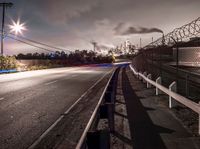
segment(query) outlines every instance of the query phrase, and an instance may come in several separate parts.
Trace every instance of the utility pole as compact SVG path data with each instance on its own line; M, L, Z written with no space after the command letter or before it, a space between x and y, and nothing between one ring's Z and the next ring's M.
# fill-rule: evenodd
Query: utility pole
M3 56L4 51L3 53L3 47L4 33L4 28L5 16L5 12L6 8L14 6L13 5L13 3L9 3L3 2L4 3L0 3L0 7L1 6L3 11L2 16L2 23L1 36L1 55Z
M91 41L92 46L93 44L94 52L96 51L97 42L93 41Z

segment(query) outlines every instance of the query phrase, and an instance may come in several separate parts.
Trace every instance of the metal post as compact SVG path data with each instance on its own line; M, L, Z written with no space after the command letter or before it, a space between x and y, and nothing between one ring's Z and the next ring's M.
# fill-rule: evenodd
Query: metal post
M150 75L149 73L147 76L148 79L151 79L152 77L151 73ZM151 88L151 84L147 82L147 88Z
M141 74L143 73L139 71L139 72L138 77L139 75L139 80L142 80L142 78L139 74Z
M3 13L2 18L2 24L1 37L1 54L3 57L3 52L4 54L3 50L3 46L4 34L4 28L5 14L5 5L3 5L3 9L1 10L3 10L2 15Z
M179 58L179 54L178 41L178 37L176 41L172 36L171 38L174 42L176 46L176 82L178 87L178 72Z
M138 80L140 76L139 75L139 71L137 74L137 75Z
M1 36L1 53L2 57L4 53L3 47L4 48L3 42L4 38L4 30L5 16L5 9L8 7L12 7L13 5L13 3L7 3L3 2L5 3L0 3L0 7L1 5L3 7L2 12L2 23Z
M179 63L179 52L178 43L176 43L176 52L177 50L176 57L176 81L178 85L178 71L179 67L178 69Z
M159 47L159 69L160 73L159 71L161 78L162 76L162 70L161 57L161 47Z
M169 87L169 90L175 92L177 92L177 85L175 81L171 83ZM176 106L177 102L169 95L169 108L171 108L175 106Z
M146 71L142 74L146 77L147 76L147 72ZM143 79L143 83L145 83L146 82L144 78Z
M186 80L185 84L186 82L185 87L186 98L187 97L189 96L189 90L188 81L188 77L189 77L187 73L186 75L185 82Z
M199 122L198 131L199 136L200 134L200 112L199 114ZM199 102L199 109L200 107L200 100Z
M162 84L161 76L160 78L159 76L156 80L156 84ZM161 90L159 90L156 86L156 95L158 95L162 93Z

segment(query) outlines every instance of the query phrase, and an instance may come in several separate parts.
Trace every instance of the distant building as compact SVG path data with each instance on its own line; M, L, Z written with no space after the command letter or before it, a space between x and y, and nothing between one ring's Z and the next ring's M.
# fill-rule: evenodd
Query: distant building
M114 51L113 51L115 55L119 55L130 54L134 54L136 52L136 48L135 45L133 45L127 38L127 40L115 48Z

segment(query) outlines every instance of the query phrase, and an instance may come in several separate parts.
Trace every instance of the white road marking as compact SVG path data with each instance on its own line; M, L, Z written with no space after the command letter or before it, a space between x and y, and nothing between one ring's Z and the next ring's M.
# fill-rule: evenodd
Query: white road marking
M50 82L44 84L46 85L49 85L57 82L57 80L53 81Z
M3 96L1 99L0 97L0 101L5 99L4 98Z

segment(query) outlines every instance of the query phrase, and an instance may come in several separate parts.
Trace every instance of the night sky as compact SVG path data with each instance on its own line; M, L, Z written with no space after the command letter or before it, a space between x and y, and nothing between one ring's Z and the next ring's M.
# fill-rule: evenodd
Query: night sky
M167 33L174 29L192 21L200 16L200 0L8 0L5 2L13 2L14 6L6 10L6 25L10 24L12 19L16 21L19 19L23 24L25 21L27 30L23 32L23 36L32 39L63 48L71 50L80 49L92 49L91 40L95 40L100 44L110 47L115 46L128 39L135 45L139 44L140 36L142 39L142 45L145 45L151 41L152 36L155 40L162 35L158 32L147 34L142 34L120 35L115 33L115 28L121 24L125 26L139 27L156 28L160 29ZM35 48L17 42L6 38L5 41L5 54L15 54L21 52L27 53L30 52L36 52ZM7 26L5 30L9 30Z

